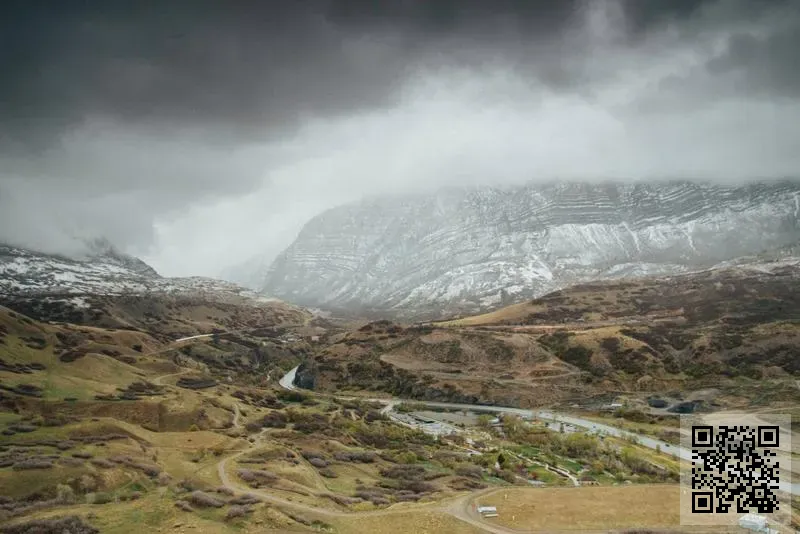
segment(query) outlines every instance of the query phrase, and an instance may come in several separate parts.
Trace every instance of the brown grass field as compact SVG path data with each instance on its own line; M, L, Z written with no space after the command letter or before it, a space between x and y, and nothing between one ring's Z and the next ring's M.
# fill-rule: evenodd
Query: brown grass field
M496 506L500 515L492 521L504 526L519 530L591 530L642 527L640 528L661 528L678 527L680 519L680 495L678 486L673 485L657 486L627 486L535 489L513 488L499 490L476 500L477 506Z

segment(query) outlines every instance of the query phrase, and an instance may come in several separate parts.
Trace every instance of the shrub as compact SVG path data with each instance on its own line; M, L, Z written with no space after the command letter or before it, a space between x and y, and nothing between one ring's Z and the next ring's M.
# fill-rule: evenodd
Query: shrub
M219 486L215 491L220 494L222 494L228 496L232 496L234 495L234 491L229 488L224 486Z
M193 512L194 510L189 503L189 502L183 500L179 500L175 502L175 506L180 509L187 512Z
M610 353L616 353L621 347L621 343L619 338L615 337L607 337L602 339L600 345L602 348Z
M18 433L27 433L35 431L39 428L34 425L19 423L16 424L13 424L8 427L11 430Z
M183 479L176 484L180 490L190 492L200 489L202 485L198 481L190 479Z
M243 494L233 498L229 500L229 503L235 505L249 505L256 504L262 501L260 497L250 494Z
M329 468L319 469L319 474L324 477L327 478L338 478L338 476L334 471Z
M64 484L58 484L56 487L56 499L59 503L64 504L73 504L76 500L76 496L74 491L71 486Z
M78 458L72 457L62 457L57 461L62 465L70 467L79 467L84 465L84 460Z
M584 368L588 366L592 354L591 350L583 346L574 346L569 348L559 357L564 361L580 368Z
M486 488L488 486L486 484L473 479L463 478L457 478L452 480L449 484L451 488L457 491L466 491Z
M188 501L192 504L202 507L211 507L218 508L224 506L225 503L217 498L208 493L198 490L193 492L188 496Z
M482 470L480 467L473 465L462 465L455 468L455 474L460 476L480 479L482 476Z
M380 471L381 475L388 478L401 479L414 479L423 477L425 473L425 469L423 466L415 465L397 465L384 469Z
M73 362L85 356L88 350L82 349L76 349L62 353L59 357L59 361L67 363Z
M338 504L343 506L347 506L361 502L362 502L362 498L353 497L349 497L336 494L326 493L319 496L327 498Z
M334 453L334 458L339 461L350 462L369 463L373 463L377 455L375 453L368 451L342 451Z
M512 471L506 469L502 469L495 475L507 482L514 483L518 480L516 474Z
M95 493L87 494L87 501L91 504L101 505L110 503L114 501L114 497L111 493L103 492L99 492Z
M274 428L285 428L288 422L288 418L284 412L272 412L264 416L261 421L261 426L265 427Z
M262 470L239 469L237 473L239 477L253 487L258 487L265 484L272 483L278 480L278 476L271 472Z
M158 465L136 462L128 465L141 471L151 478L156 477L161 473L161 469Z
M317 468L324 468L328 466L328 462L325 460L321 458L316 457L308 460L311 465Z
M0 528L1 534L100 534L99 530L85 522L77 516L60 517L34 520L28 522Z
M229 508L225 516L225 520L229 520L240 517L243 517L252 512L252 508L248 506L234 505Z
M13 470L20 470L43 469L49 469L53 467L53 462L47 459L33 458L29 458L31 459L26 459L15 462L12 467Z

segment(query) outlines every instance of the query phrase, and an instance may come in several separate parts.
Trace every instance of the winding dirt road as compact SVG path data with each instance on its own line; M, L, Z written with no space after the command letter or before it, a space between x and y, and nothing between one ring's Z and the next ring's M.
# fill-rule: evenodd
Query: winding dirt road
M493 492L496 488L467 494L442 501L422 504L410 507L406 506L401 509L393 509L389 508L380 510L358 512L326 509L286 499L265 491L248 487L240 483L230 476L228 472L228 463L257 448L263 443L267 429L263 429L256 437L254 442L250 443L248 447L224 458L217 463L217 472L222 485L235 492L255 495L265 502L310 514L314 516L329 517L364 517L387 516L415 511L442 512L450 515L485 531L495 534L519 534L519 531L485 523L473 509L473 501L482 494ZM234 415L233 424L234 428L241 428L240 407L237 402L234 406Z

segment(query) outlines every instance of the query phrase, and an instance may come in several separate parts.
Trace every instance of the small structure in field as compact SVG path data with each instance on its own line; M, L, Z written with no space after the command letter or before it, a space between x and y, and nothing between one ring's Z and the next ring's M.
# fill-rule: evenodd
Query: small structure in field
M485 518L498 517L497 509L493 506L481 506L477 508L478 513Z

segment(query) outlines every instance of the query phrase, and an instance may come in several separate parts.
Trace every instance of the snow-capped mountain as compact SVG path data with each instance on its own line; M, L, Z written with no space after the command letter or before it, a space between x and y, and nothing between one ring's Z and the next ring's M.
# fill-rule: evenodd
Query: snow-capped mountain
M119 252L104 240L90 243L86 254L78 258L50 255L12 246L0 245L0 295L14 295L31 296L61 294L86 294L109 295L155 292L213 292L246 293L244 289L232 283L202 277L174 278L161 277L154 269L139 259Z
M565 286L588 280L680 273L800 243L800 182L786 182L731 187L687 182L648 184L558 184L442 191L436 195L374 199L329 210L309 222L292 245L274 261L265 277L263 292L302 305L381 310L437 311L444 313L471 311L503 301L534 297Z

